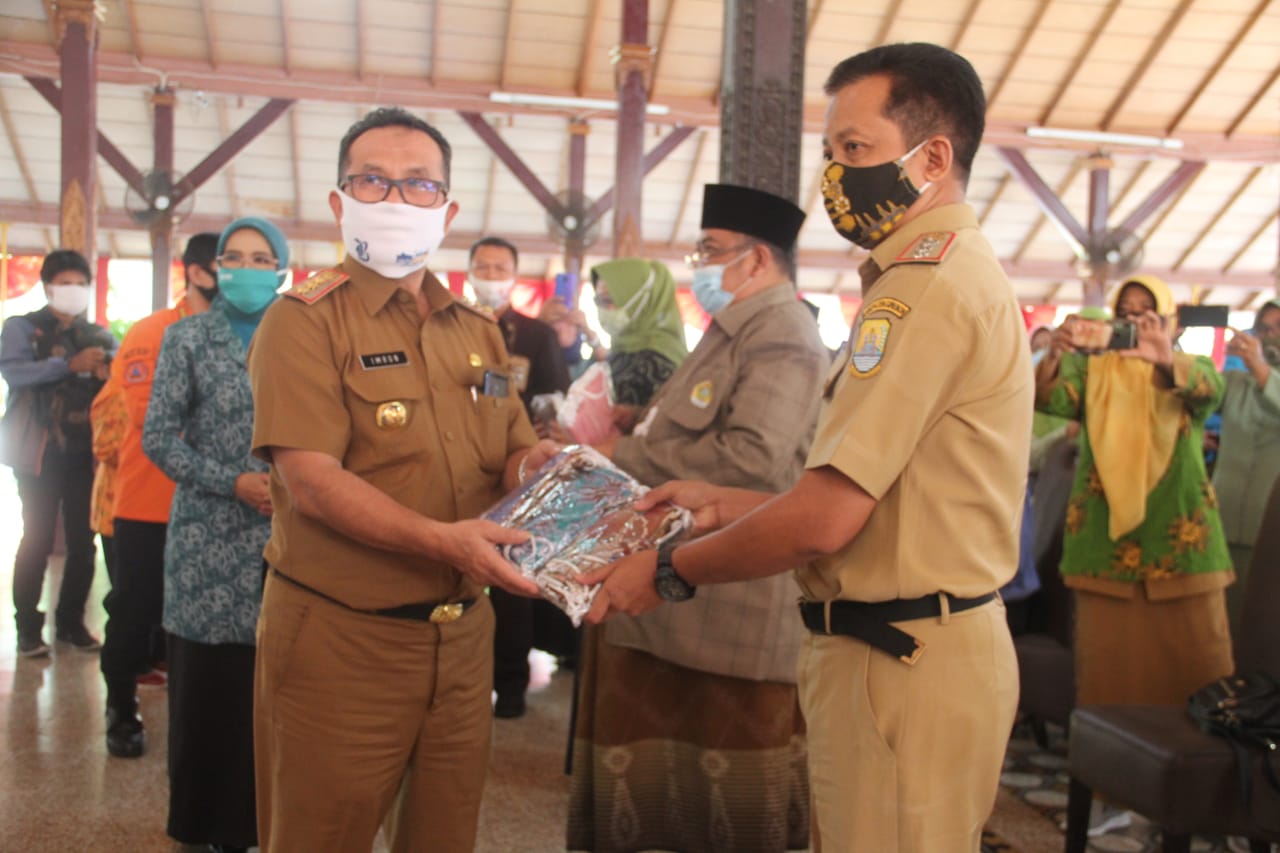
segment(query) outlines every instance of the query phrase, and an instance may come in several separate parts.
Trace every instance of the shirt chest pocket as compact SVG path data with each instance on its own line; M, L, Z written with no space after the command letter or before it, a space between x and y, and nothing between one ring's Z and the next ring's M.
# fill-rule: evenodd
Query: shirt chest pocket
M469 397L458 405L475 415L475 420L467 430L468 442L476 455L480 468L487 473L499 474L504 470L507 457L508 431L513 405L519 405L518 398L514 403L511 397L491 396L480 394L474 402Z
M660 413L679 427L690 432L699 433L706 431L716 419L718 414L726 408L731 391L730 373L722 371L701 375L684 389L671 388L671 394L664 394L660 406Z
M343 376L347 408L351 424L351 437L348 464L354 471L366 471L421 455L429 446L434 426L426 409L426 385L411 366L398 366L366 371L358 367Z

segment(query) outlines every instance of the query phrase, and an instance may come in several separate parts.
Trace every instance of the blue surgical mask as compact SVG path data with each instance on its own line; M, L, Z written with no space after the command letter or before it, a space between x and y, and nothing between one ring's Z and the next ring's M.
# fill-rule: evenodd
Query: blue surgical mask
M220 268L218 272L219 291L230 305L245 314L256 314L265 308L275 299L277 290L281 283L282 276L280 271L245 267L236 269Z
M725 291L722 284L723 274L727 267L737 263L749 253L744 251L741 255L725 264L707 265L694 269L691 288L694 296L704 311L713 316L725 308L734 301L734 294Z

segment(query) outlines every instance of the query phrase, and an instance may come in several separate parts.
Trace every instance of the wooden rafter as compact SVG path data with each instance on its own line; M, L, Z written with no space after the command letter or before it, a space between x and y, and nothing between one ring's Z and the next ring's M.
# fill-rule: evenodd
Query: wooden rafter
M576 93L579 97L585 96L587 92L597 48L597 32L603 6L606 0L592 0L590 13L587 24L579 65Z
M367 3L357 0L357 18L355 30L353 35L356 43L357 67L357 76L361 79L366 78L366 49L367 27ZM439 6L439 0L432 5Z
M806 29L806 47L811 39L818 19L821 13L824 2L824 0L814 0L809 5Z
M517 13L517 0L510 0L507 17L505 23L504 44L503 51L500 61L500 67L499 88L504 89L508 88L511 56L515 40L516 30L514 19Z
M433 89L437 84L438 60L441 42L440 31L440 14L441 0L436 0L432 3L431 20L431 54L429 58L428 79Z
M958 52L962 42L972 24L981 5L982 0L971 0L970 4L957 30L956 34L952 40L950 47L954 52Z
M1014 263L1021 261L1023 257L1035 240L1043 227L1050 219L1042 212L1038 216L1036 221L1019 247L1012 256ZM1076 158L1072 164L1063 180L1053 189L1058 198L1062 197L1083 169L1086 162L1084 158Z
M1023 30L1022 37L987 98L987 111L990 116L993 106L1003 89L1005 84L1011 77L1026 51L1031 41L1048 11L1053 0L1040 0L1040 4L1028 26Z
M1013 177L1010 173L1006 172L1001 178L995 190L978 220L980 227L984 226L987 220L990 216L1013 179Z
M1159 34L1152 39L1147 50L1128 78L1120 88L1116 97L1104 115L1099 126L1104 131L1111 129L1116 118L1151 66L1196 0L1182 0L1178 6L1166 21Z
M291 44L290 11L289 0L279 0L280 6L280 18L282 39L281 43L282 53L282 65L287 75L292 70L291 61Z
M1058 87L1045 108L1040 113L1038 124L1043 126L1051 124L1052 115L1094 48L1121 4L1121 0L1111 0L1087 38L1086 42L1076 55L1069 69L1060 82Z
M484 209L483 211L481 232L486 235L490 233L494 199L496 195L495 188L500 160L496 157L489 157L488 180L486 185Z
M669 35L673 27L678 0L669 0L661 30L656 51L653 58L649 78L650 82L649 91L649 98L653 98L659 77L659 73L666 50Z
M1172 269L1180 269L1192 254L1196 251L1206 238L1226 216L1231 209L1247 191L1263 172L1263 167L1254 167L1209 222L1192 241L1173 264Z
M897 18L903 4L903 0L891 0L887 9L882 15L879 29L875 37L870 43L870 45L880 45L886 43L890 32Z
M127 28L130 36L130 42L134 55L140 60L144 59L144 54L138 28L138 23L135 0L120 0L125 12Z
M1245 107L1229 125L1224 134L1227 138L1233 137L1238 129L1258 105L1276 85L1277 81L1280 80L1280 64L1278 64L1264 85L1258 90Z
M1232 269L1257 241L1262 238L1264 234L1274 229L1280 221L1280 211L1270 215L1260 226L1242 245L1222 268L1224 274L1229 273Z
M814 209L821 197L821 191L823 180L824 172L819 169L810 179L809 187L801 203L802 209L807 215Z
M1238 310L1247 310L1259 297L1263 295L1265 291L1258 290L1254 290L1249 292L1248 296L1234 307Z
M681 199L668 241L668 245L674 245L679 237L696 185L696 179L701 163L708 134L706 130L700 130L696 141L694 153L690 168L682 192Z
M216 20L210 5L210 0L199 0L204 23L206 44L209 63L215 69L218 65L218 56L216 30Z
M1117 210L1124 202L1131 192L1135 189L1141 178L1150 166L1151 161L1145 159L1140 162L1124 185L1111 201L1110 207L1113 212Z
M3 126L29 199L33 202L40 202L36 187L20 143L20 138L14 125L7 103L4 98L4 91L0 88L0 122Z
M1144 242L1149 241L1171 215L1194 185L1197 179L1206 171L1202 170L1185 184L1179 192L1171 199L1167 203L1161 211L1151 222L1145 233L1141 235Z
M1229 44L1225 46L1215 62L1166 127L1166 135L1174 134L1190 111L1209 87L1235 52L1252 31L1273 0L1260 0L1254 11L1250 14Z

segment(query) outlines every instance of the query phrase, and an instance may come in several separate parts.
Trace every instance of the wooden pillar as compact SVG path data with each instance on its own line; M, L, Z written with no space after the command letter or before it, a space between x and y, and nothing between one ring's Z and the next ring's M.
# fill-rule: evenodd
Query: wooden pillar
M174 197L157 198L152 201L152 206L162 213L151 223L150 230L152 253L153 288L152 306L154 311L168 307L171 293L171 270L174 223L171 213ZM174 110L176 98L172 88L157 88L150 97L153 113L154 138L153 171L155 175L172 175L174 160Z
M97 176L96 71L97 23L94 0L61 0L56 5L54 21L59 41L60 71L64 109L61 114L60 247L80 251L92 264L96 251Z
M647 43L648 33L648 0L623 0L622 41L612 51L619 105L617 131L613 245L613 257L627 257L639 254L642 243L642 187L644 172L644 133L652 50Z
M585 174L586 138L590 129L587 122L575 119L570 123L568 207L577 227L570 231L565 243L564 264L566 273L573 285L573 295L569 308L576 308L585 248L583 237L588 226L585 214Z
M720 181L764 190L799 204L801 135L803 120L806 19L806 0L726 0L722 59Z

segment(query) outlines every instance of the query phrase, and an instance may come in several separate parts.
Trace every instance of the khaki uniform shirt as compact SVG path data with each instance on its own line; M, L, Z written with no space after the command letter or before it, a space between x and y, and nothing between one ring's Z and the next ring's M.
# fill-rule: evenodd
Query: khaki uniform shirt
M877 246L861 269L865 301L851 336L827 378L817 432L807 467L833 466L878 501L861 533L847 547L796 572L807 599L875 602L947 592L965 598L995 591L1015 576L1034 398L1034 381L1023 319L1012 287L980 230L973 210L965 205L950 205L924 213Z
M792 486L801 475L817 417L822 377L831 360L812 316L789 283L768 289L719 312L694 350L659 391L640 422L648 421L645 433L618 439L613 461L648 486L654 486L671 479L703 480L719 485L781 493ZM796 590L793 579L784 573L771 578L702 587L693 601L664 605L639 618L616 616L605 626L608 640L697 670L759 681L794 682L803 629L795 611Z
M496 321L454 298L429 272L423 285L431 314L422 322L413 295L348 258L340 270L324 271L296 288L270 308L255 335L248 362L255 406L254 452L269 461L272 446L317 451L341 460L342 466L404 506L434 520L450 522L479 515L502 496L502 477L508 455L537 442L512 380L504 397L483 394L485 370L509 376L509 358ZM449 565L364 545L296 511L277 470L272 465L271 494L274 511L266 561L289 576L352 607L371 608L474 597L483 591Z

